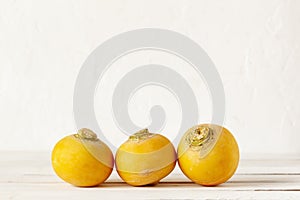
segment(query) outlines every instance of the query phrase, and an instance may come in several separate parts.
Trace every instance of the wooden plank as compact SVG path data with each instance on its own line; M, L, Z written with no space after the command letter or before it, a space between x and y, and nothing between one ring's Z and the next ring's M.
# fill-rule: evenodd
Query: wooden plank
M160 185L159 187L130 187L124 184L116 185L107 184L94 188L78 188L65 184L49 184L37 185L35 184L29 185L18 184L11 187L11 189L5 188L7 191L0 191L0 198L3 199L52 199L292 199L299 200L300 196L299 191L254 191L240 190L236 191L228 190L216 190L216 188L206 189L200 190L201 187L171 186Z
M193 183L181 174L174 174L174 173L169 176L161 181L162 182L154 187L176 187L181 186L185 188L198 188L198 190L238 190L236 191L245 190L253 191L258 190L275 190L300 191L300 175L236 175L231 179L227 182L217 187L203 187ZM25 174L24 176L20 176L18 179L2 180L0 183L0 188L5 188L9 189L14 186L19 184L28 185L40 185L47 184L54 185L56 184L61 185L68 184L63 182L59 178L54 175L39 175ZM118 187L137 188L129 186L124 183L122 183L117 174L113 173L108 181L101 186L113 186L118 189Z
M237 172L228 182L217 187L204 187L191 183L180 171L178 167L167 177L159 184L153 187L132 187L122 182L115 170L108 181L98 187L90 188L80 188L72 186L60 180L54 173L51 167L50 153L40 152L0 152L0 200L5 199L64 199L72 197L72 199L83 199L87 198L92 199L100 198L109 199L121 198L126 199L194 199L292 199L300 199L300 159L296 156L278 156L252 157L249 159L242 159Z

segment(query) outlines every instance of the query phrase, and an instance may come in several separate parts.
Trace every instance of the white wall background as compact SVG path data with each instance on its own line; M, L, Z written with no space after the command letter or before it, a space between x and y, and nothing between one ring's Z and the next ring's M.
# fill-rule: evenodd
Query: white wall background
M122 32L138 28L153 27L173 30L188 36L202 46L214 62L224 83L226 98L226 119L225 124L235 135L239 143L242 154L261 153L283 153L300 154L300 81L299 77L300 69L300 0L255 0L241 1L237 0L217 1L145 1L141 0L131 1L98 1L94 0L82 1L4 1L0 1L0 150L50 150L58 139L76 130L73 115L73 91L76 78L82 64L92 50L109 38ZM111 139L118 138L118 133L111 134ZM148 64L140 58L141 64Z

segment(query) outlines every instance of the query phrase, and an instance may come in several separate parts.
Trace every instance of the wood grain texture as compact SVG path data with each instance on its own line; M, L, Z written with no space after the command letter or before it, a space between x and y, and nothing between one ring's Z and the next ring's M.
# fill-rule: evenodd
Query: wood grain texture
M97 187L89 188L80 188L72 186L60 180L54 173L51 167L50 158L50 154L43 152L0 152L0 199L64 199L68 198L73 199L300 199L300 159L295 156L275 156L255 157L241 161L237 173L226 183L216 187L204 187L194 184L181 174L177 166L172 174L165 178L157 186L137 187L132 187L122 182L115 171L113 173L107 182Z

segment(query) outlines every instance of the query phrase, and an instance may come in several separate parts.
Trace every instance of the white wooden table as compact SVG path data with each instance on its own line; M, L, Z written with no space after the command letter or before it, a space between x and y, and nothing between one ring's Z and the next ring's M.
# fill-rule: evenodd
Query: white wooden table
M50 157L50 153L36 152L0 152L0 200L13 199L43 199L41 200L50 199L81 199L153 199L281 199L293 199L300 200L300 157L294 156L262 156L250 158L241 161L236 174L226 183L216 187L203 187L192 183L182 175L178 167L166 178L159 184L155 186L139 187L132 187L127 185L121 181L115 171L111 176L107 182L97 187L91 188L80 188L72 186L60 180L54 173L51 167Z

